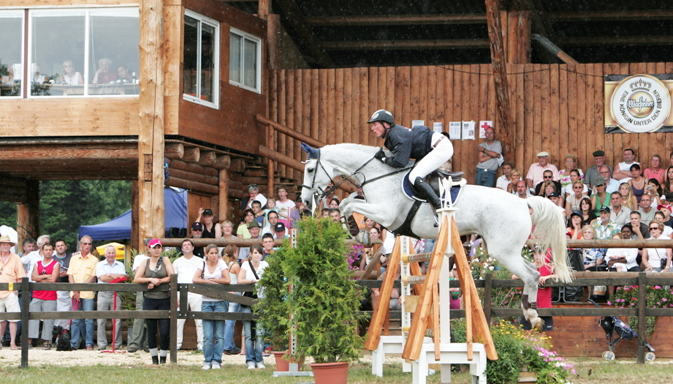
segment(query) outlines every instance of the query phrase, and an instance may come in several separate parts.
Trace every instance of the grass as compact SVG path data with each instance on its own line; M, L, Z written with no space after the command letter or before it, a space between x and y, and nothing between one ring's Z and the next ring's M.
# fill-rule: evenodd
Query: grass
M84 383L88 384L105 382L106 383L209 383L214 382L244 384L270 383L277 384L291 384L313 382L313 378L304 377L282 378L271 378L273 367L268 367L264 370L248 370L242 365L224 365L221 371L202 371L200 367L190 366L106 366L70 367L47 366L31 367L26 369L14 368L5 368L0 371L3 383L61 383L65 382L69 384ZM632 384L653 383L673 383L673 361L658 361L644 365L635 364L634 360L607 362L597 359L579 359L573 362L579 375L572 381L577 384L586 383ZM350 367L348 383L411 383L411 374L402 372L401 364L387 365L384 370L384 378L379 378L371 375L371 366L367 364L358 364ZM469 374L454 374L451 383L460 384L472 383ZM428 377L428 383L440 383L440 374Z

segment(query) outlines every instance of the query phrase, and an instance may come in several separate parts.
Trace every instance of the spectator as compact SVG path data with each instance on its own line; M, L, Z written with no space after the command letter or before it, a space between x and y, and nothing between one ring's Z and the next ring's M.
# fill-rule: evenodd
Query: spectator
M582 226L589 225L594 221L592 220L596 219L596 215L594 212L592 203L590 197L584 197L580 202L580 212L582 215Z
M67 274L71 259L71 254L66 253L67 249L67 246L64 240L58 239L55 243L55 254L52 259L59 263L59 275L56 281L58 283L68 283L69 281ZM56 311L63 312L71 311L71 302L70 291L57 291L57 306ZM66 329L70 319L56 319L53 326L60 326Z
M562 200L560 196L556 192L552 191L547 196L547 198L551 200L558 208L565 218L566 216L567 218L567 213L565 209L563 208L562 204ZM549 186L547 188L551 189L553 187Z
M199 215L196 220L196 222L200 222L202 217L204 222L202 235L201 238L209 238L213 239L222 237L222 232L220 224L213 222L214 216L213 211L209 208L204 210L202 207L199 210Z
M338 197L334 197L330 200L329 207L331 209L339 209L340 201Z
M509 162L506 162L502 164L503 175L498 178L496 182L496 188L503 189L501 190L507 191L509 185L511 181L511 173L513 169L513 165Z
M323 218L327 218L329 217L329 213L330 209L328 208L323 208L321 211L321 215Z
M628 182L631 178L631 174L630 167L634 164L640 164L637 162L635 162L635 153L632 149L628 148L623 150L623 162L618 164L618 168L613 173L613 177L622 183Z
M262 230L261 235L264 235L268 233L273 233L275 225L278 223L278 213L274 211L270 211L268 217L268 221L267 224L269 225Z
M569 224L566 230L567 234L569 232L571 236L570 236L572 240L582 239L582 215L579 211L575 211L570 214Z
M575 183L579 181L583 186L581 193L583 195L588 195L588 189L586 185L581 181L580 174L580 170L574 169L570 171L569 175L571 181L567 186L563 188L563 192L562 196L567 197L577 192L573 188Z
M276 201L276 199L272 197L269 197L267 201L266 209L264 209L264 219L263 228L269 227L268 226L268 216L270 212L274 212L277 214L278 211L275 205ZM302 197L298 197L298 201L300 201Z
M650 179L656 179L660 184L664 183L665 177L665 172L663 168L660 168L661 164L661 158L658 154L654 154L651 159L649 168L645 169L644 173L644 177L649 180Z
M11 252L11 247L17 245L11 241L9 236L0 236L0 260L2 273L0 273L0 283L19 283L25 275L25 269L19 257ZM18 291L0 291L0 312L21 312L18 299ZM10 347L13 351L19 349L16 344L17 324L17 320L9 320L10 340ZM4 335L7 322L3 321L0 324L0 335Z
M363 249L363 256L360 263L360 270L364 271L369 263L370 263L372 258L374 254L373 247ZM369 232L369 236L370 240L379 240L381 237L380 230L376 227L372 227Z
M604 207L609 206L610 202L610 196L612 195L606 192L606 180L602 178L599 178L594 181L593 193L591 199L592 205L596 214L598 214L601 208Z
M329 211L329 218L334 221L340 222L341 220L341 215L339 210L337 209L332 209L332 207Z
M646 179L641 176L641 167L637 164L632 164L631 169L632 179L628 182L635 196L638 203L640 203L641 198L644 193L646 185Z
M659 211L657 211L654 216L654 220L660 221L664 224L663 227L662 232L663 236L670 237L673 233L673 228L672 228L665 223L665 216L663 212Z
M258 328L256 321L254 327L252 321L243 321L245 336L245 342L246 364L248 369L254 369L256 364L257 369L264 369L263 358L263 330ZM241 266L237 280L239 284L256 284L262 278L264 271L268 266L267 261L262 261L263 253L262 247L258 244L254 244L251 248L250 256ZM253 309L249 306L242 305L241 313L251 313ZM258 292L258 297L263 298L263 292Z
M662 200L663 191L661 186L658 180L654 178L649 179L644 194L650 195L651 205L654 208L661 204Z
M80 239L80 252L72 255L68 272L69 283L94 283L96 279L96 267L99 261L97 257L91 254L92 244L92 239L87 234ZM94 323L93 319L73 319L71 325L71 347L75 350L79 347L81 330L85 329L85 342L87 351L93 351L93 341ZM71 291L72 304L73 310L82 311L93 311L95 295L94 291Z
M488 187L494 187L496 180L496 172L502 160L502 146L499 140L495 140L495 132L492 127L488 127L485 129L486 141L479 144L477 148L479 153L478 155L479 161L476 172L475 184Z
M204 227L203 229L203 224L197 221L193 223L192 228L192 238L197 239L202 238ZM203 259L204 257L204 251L202 246L197 247L195 246L193 251L194 255L198 257Z
M238 284L238 274L240 271L240 267L237 261L239 250L237 246L233 245L227 245L222 253L222 258L229 268L229 272L232 285ZM224 353L228 355L237 355L242 351L237 348L234 342L234 333L236 320L228 320L225 322L224 341ZM240 304L232 301L229 301L228 313L238 313L240 308ZM229 293L240 296L241 292L229 292Z
M310 217L314 214L309 210L307 209L304 203L301 199L301 196L297 196L296 203L296 209L290 212L291 226L290 228L297 228L297 224L299 220L300 220L304 217ZM355 212L354 215L355 217Z
M250 239L259 239L260 231L259 223L253 221L248 224L248 230L251 235ZM240 261L248 259L250 256L250 247L240 248L238 259ZM280 224L282 223L277 223Z
M134 353L141 348L149 353L148 337L145 319L134 319L131 336L127 336L127 351L130 353ZM133 260L132 270L134 275L140 266L150 259L151 250L148 245L149 241L145 240L145 253L136 255ZM139 310L143 308L144 302L144 293L141 291L136 291L136 309Z
M516 195L520 198L525 199L532 196L529 190L526 186L526 184L523 180L519 180L521 181L518 181L516 187L517 187L517 191Z
M580 181L576 179L571 186L574 192L566 197L566 211L569 212L580 211L580 204L581 200L585 197L581 192L587 187Z
M510 174L510 182L507 187L506 191L512 194L516 195L517 193L517 187L518 183L521 179L521 172L516 169L512 169L511 173Z
M283 223L278 222L274 227L274 231L273 235L274 239L284 239L289 238L289 234Z
M670 272L672 252L671 248L663 248L644 248L643 251L642 261L645 272L650 272L654 271L659 272ZM662 228L664 224L659 221L653 220L649 226L649 230L652 235L651 240L668 240L669 238L663 235Z
M673 151L672 151L669 156L669 166L673 166Z
M148 245L151 251L150 257L145 263L140 265L134 279L134 283L148 284L147 288L149 289L144 296L143 310L159 310L168 311L170 308L170 291L154 291L154 289L162 284L166 284L170 282L170 277L174 272L170 259L167 257L162 256L162 244L159 239L152 239ZM148 342L152 360L152 364L165 364L170 342L170 321L167 317L160 319L146 319L149 338ZM160 354L157 348L157 339L156 341L157 330L160 334Z
M119 278L126 278L126 272L124 264L116 261L116 250L114 246L110 245L105 248L105 259L97 264L96 269L96 274L99 284L108 284ZM117 296L115 301L115 292L111 291L102 291L98 292L97 311L116 311L121 310L121 297ZM98 319L98 332L97 337L99 350L105 350L107 346L106 327L107 319ZM122 344L121 327L121 319L112 319L115 323L115 333L112 337L112 341L116 349L120 349Z
M260 227L262 227L264 223L264 213L262 209L261 208L261 203L258 201L253 201L252 204L252 209L253 213L255 216L254 220L258 222L260 225Z
M230 220L226 220L221 224L222 234L222 238L227 239L232 239L236 237L233 233L233 224Z
M621 183L619 189L620 194L622 197L622 205L631 210L632 211L638 209L638 203L636 198L631 187L628 183Z
M122 64L123 65L119 65L117 70L119 81L117 82L128 83L133 83L134 81L133 75L131 73L126 65Z
M544 193L543 185L552 184L556 193L561 194L562 190L561 184L557 181L553 181L553 174L551 170L545 170L543 173L543 181L535 186L535 190L534 194L538 196L542 196L547 197L548 193L552 192Z
M551 254L550 250L538 249L537 247L534 252L534 263L540 275L538 279L538 285L543 286L547 280L557 277L552 273L551 264ZM538 287L537 296L537 308L552 308L552 287L543 287ZM549 316L540 316L540 318L544 323L541 330L544 332L553 330L553 317ZM533 325L522 316L520 323L524 330L531 330ZM513 278L520 278L513 274Z
M600 208L600 217L596 219L592 224L594 231L594 237L600 240L611 239L615 233L619 233L620 227L610 220L611 212L610 208L607 206Z
M25 253L21 258L23 264L31 283L34 282L31 277L32 277L32 270L35 264L40 260L42 260L42 245L46 243L50 243L50 239L49 235L43 235L38 237L36 247L34 250L29 253Z
M673 217L670 216L673 211L672 207L668 204L658 205L657 209L663 213L664 217L663 222L665 226L672 227L673 227Z
M259 192L259 188L257 184L250 184L247 189L249 196L243 199L241 203L242 203L241 208L245 210L246 209L252 209L251 203L256 200L262 204L262 207L266 206L267 201L266 197Z
M646 225L649 225L650 222L654 217L655 210L651 207L651 199L648 194L644 194L641 198L638 211L641 217L641 221Z
M556 167L552 164L548 164L549 156L548 152L541 152L537 154L538 162L531 165L528 172L527 176L526 176L528 187L532 189L538 184L543 181L543 172L546 170L552 170L553 180L555 181L559 181L559 173Z
M583 251L584 269L593 271L600 270L600 267L603 263L606 252L606 249L592 248L584 248ZM594 228L586 224L582 229L582 235L583 239L588 240L594 239L595 235Z
M33 238L29 237L28 237L24 239L22 247L23 251L17 254L20 257L24 255L24 254L27 255L34 251L38 249L37 246L36 242Z
M204 260L193 255L194 245L190 239L184 239L181 245L183 255L173 262L173 268L177 274L178 284L192 284L194 276L198 269L203 270L203 266ZM202 295L191 292L188 292L188 297L187 301L189 306L190 311L196 312L201 310L202 306ZM194 321L196 326L197 336L197 346L199 351L203 351L203 333L202 320L196 318ZM177 319L177 350L181 348L183 340L183 332L186 319ZM180 295L178 292L178 301Z
M606 253L606 257L607 265L610 271L625 272L641 272L637 262L638 252L638 248L609 248ZM618 233L613 236L613 239L618 240L623 239L622 233Z
M53 246L48 243L44 243L42 249L44 258L36 263L33 273L32 280L38 283L55 283L60 272L60 265L52 258L53 250ZM56 291L50 291L34 290L29 309L30 312L51 312L56 311L57 303L57 296ZM44 350L48 350L51 348L52 332L54 320L43 320L42 337ZM40 320L29 320L29 345L32 345L32 340L38 338L40 334L39 330Z
M99 67L96 71L93 79L91 84L107 84L117 79L117 72L111 69L112 65L112 61L108 58L103 58L98 61Z
M607 183L606 184L606 192L612 194L610 193L616 192L619 188L619 181L616 180L611 177L609 168L608 167L604 165L599 170L601 178L605 179Z
M261 260L266 260L268 256L269 256L275 252L275 247L274 249L275 241L273 235L270 234L270 233L266 233L268 234L263 235L262 239L263 253L263 259Z
M610 220L619 226L620 228L624 225L630 222L630 215L631 211L629 208L622 206L623 198L619 192L615 192L611 194L611 207L610 205L611 213Z
M84 83L83 78L81 74L75 70L73 62L70 60L65 60L63 63L63 69L64 73L61 76L61 83L69 85L80 85Z
M641 213L638 211L632 211L630 215L631 229L633 233L632 238L639 239L645 239L650 238L650 233L648 229L648 226L641 222Z
M673 166L670 166L666 171L665 183L663 185L663 193L664 191L665 200L669 202L669 203L673 202Z
M594 166L590 167L587 171L585 179L585 184L587 184L589 188L593 189L596 185L596 183L601 177L599 170L605 163L605 153L601 150L593 152L595 164ZM610 175L612 175L612 167L606 165L610 171Z
M575 156L571 154L567 154L564 161L565 167L563 170L559 171L560 181L562 188L566 188L571 185L575 180L572 179L570 174L574 170L576 170L578 174L578 180L582 181L584 179L584 175L581 169L577 168L577 160Z
M286 227L290 227L290 212L297 206L294 202L288 199L287 192L285 188L281 186L277 188L278 199L276 202L276 207L278 208L279 218L279 222L282 222Z
M251 238L251 235L247 227L253 222L255 217L253 212L250 208L243 211L243 220L238 227L236 233L238 238L247 239Z
M224 351L224 338L225 320L203 320L203 347L204 359L203 370L214 369L221 369L222 355ZM194 284L230 284L231 281L228 267L224 261L219 259L218 248L215 244L210 244L205 248L206 257L205 261L192 277ZM201 310L203 312L210 312L225 313L228 311L229 303L221 299L203 296Z

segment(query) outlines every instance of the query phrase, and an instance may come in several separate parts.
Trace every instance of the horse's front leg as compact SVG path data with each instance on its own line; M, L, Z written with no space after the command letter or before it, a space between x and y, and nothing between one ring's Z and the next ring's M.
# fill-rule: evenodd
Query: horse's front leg
M350 217L355 211L374 221L384 226L388 226L393 223L395 218L393 210L387 209L382 205L378 204L372 204L368 203L363 200L349 197L341 202L339 209L341 213L344 217Z

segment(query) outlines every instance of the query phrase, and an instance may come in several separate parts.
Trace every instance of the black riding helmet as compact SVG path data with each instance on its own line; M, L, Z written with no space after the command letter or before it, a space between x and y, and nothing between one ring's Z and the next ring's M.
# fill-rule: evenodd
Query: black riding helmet
M367 124L378 122L387 122L390 126L390 128L386 128L382 138L385 139L389 131L394 125L394 118L391 112L381 109L373 113L373 114Z

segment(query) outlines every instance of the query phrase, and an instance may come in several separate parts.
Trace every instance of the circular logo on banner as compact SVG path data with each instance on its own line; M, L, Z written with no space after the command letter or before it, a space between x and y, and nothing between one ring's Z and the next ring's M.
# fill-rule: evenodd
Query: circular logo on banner
M645 75L634 75L623 80L614 90L610 106L610 111L614 119L621 128L629 132L638 133L651 132L661 127L669 116L671 108L671 99L667 88L662 82L653 76Z

